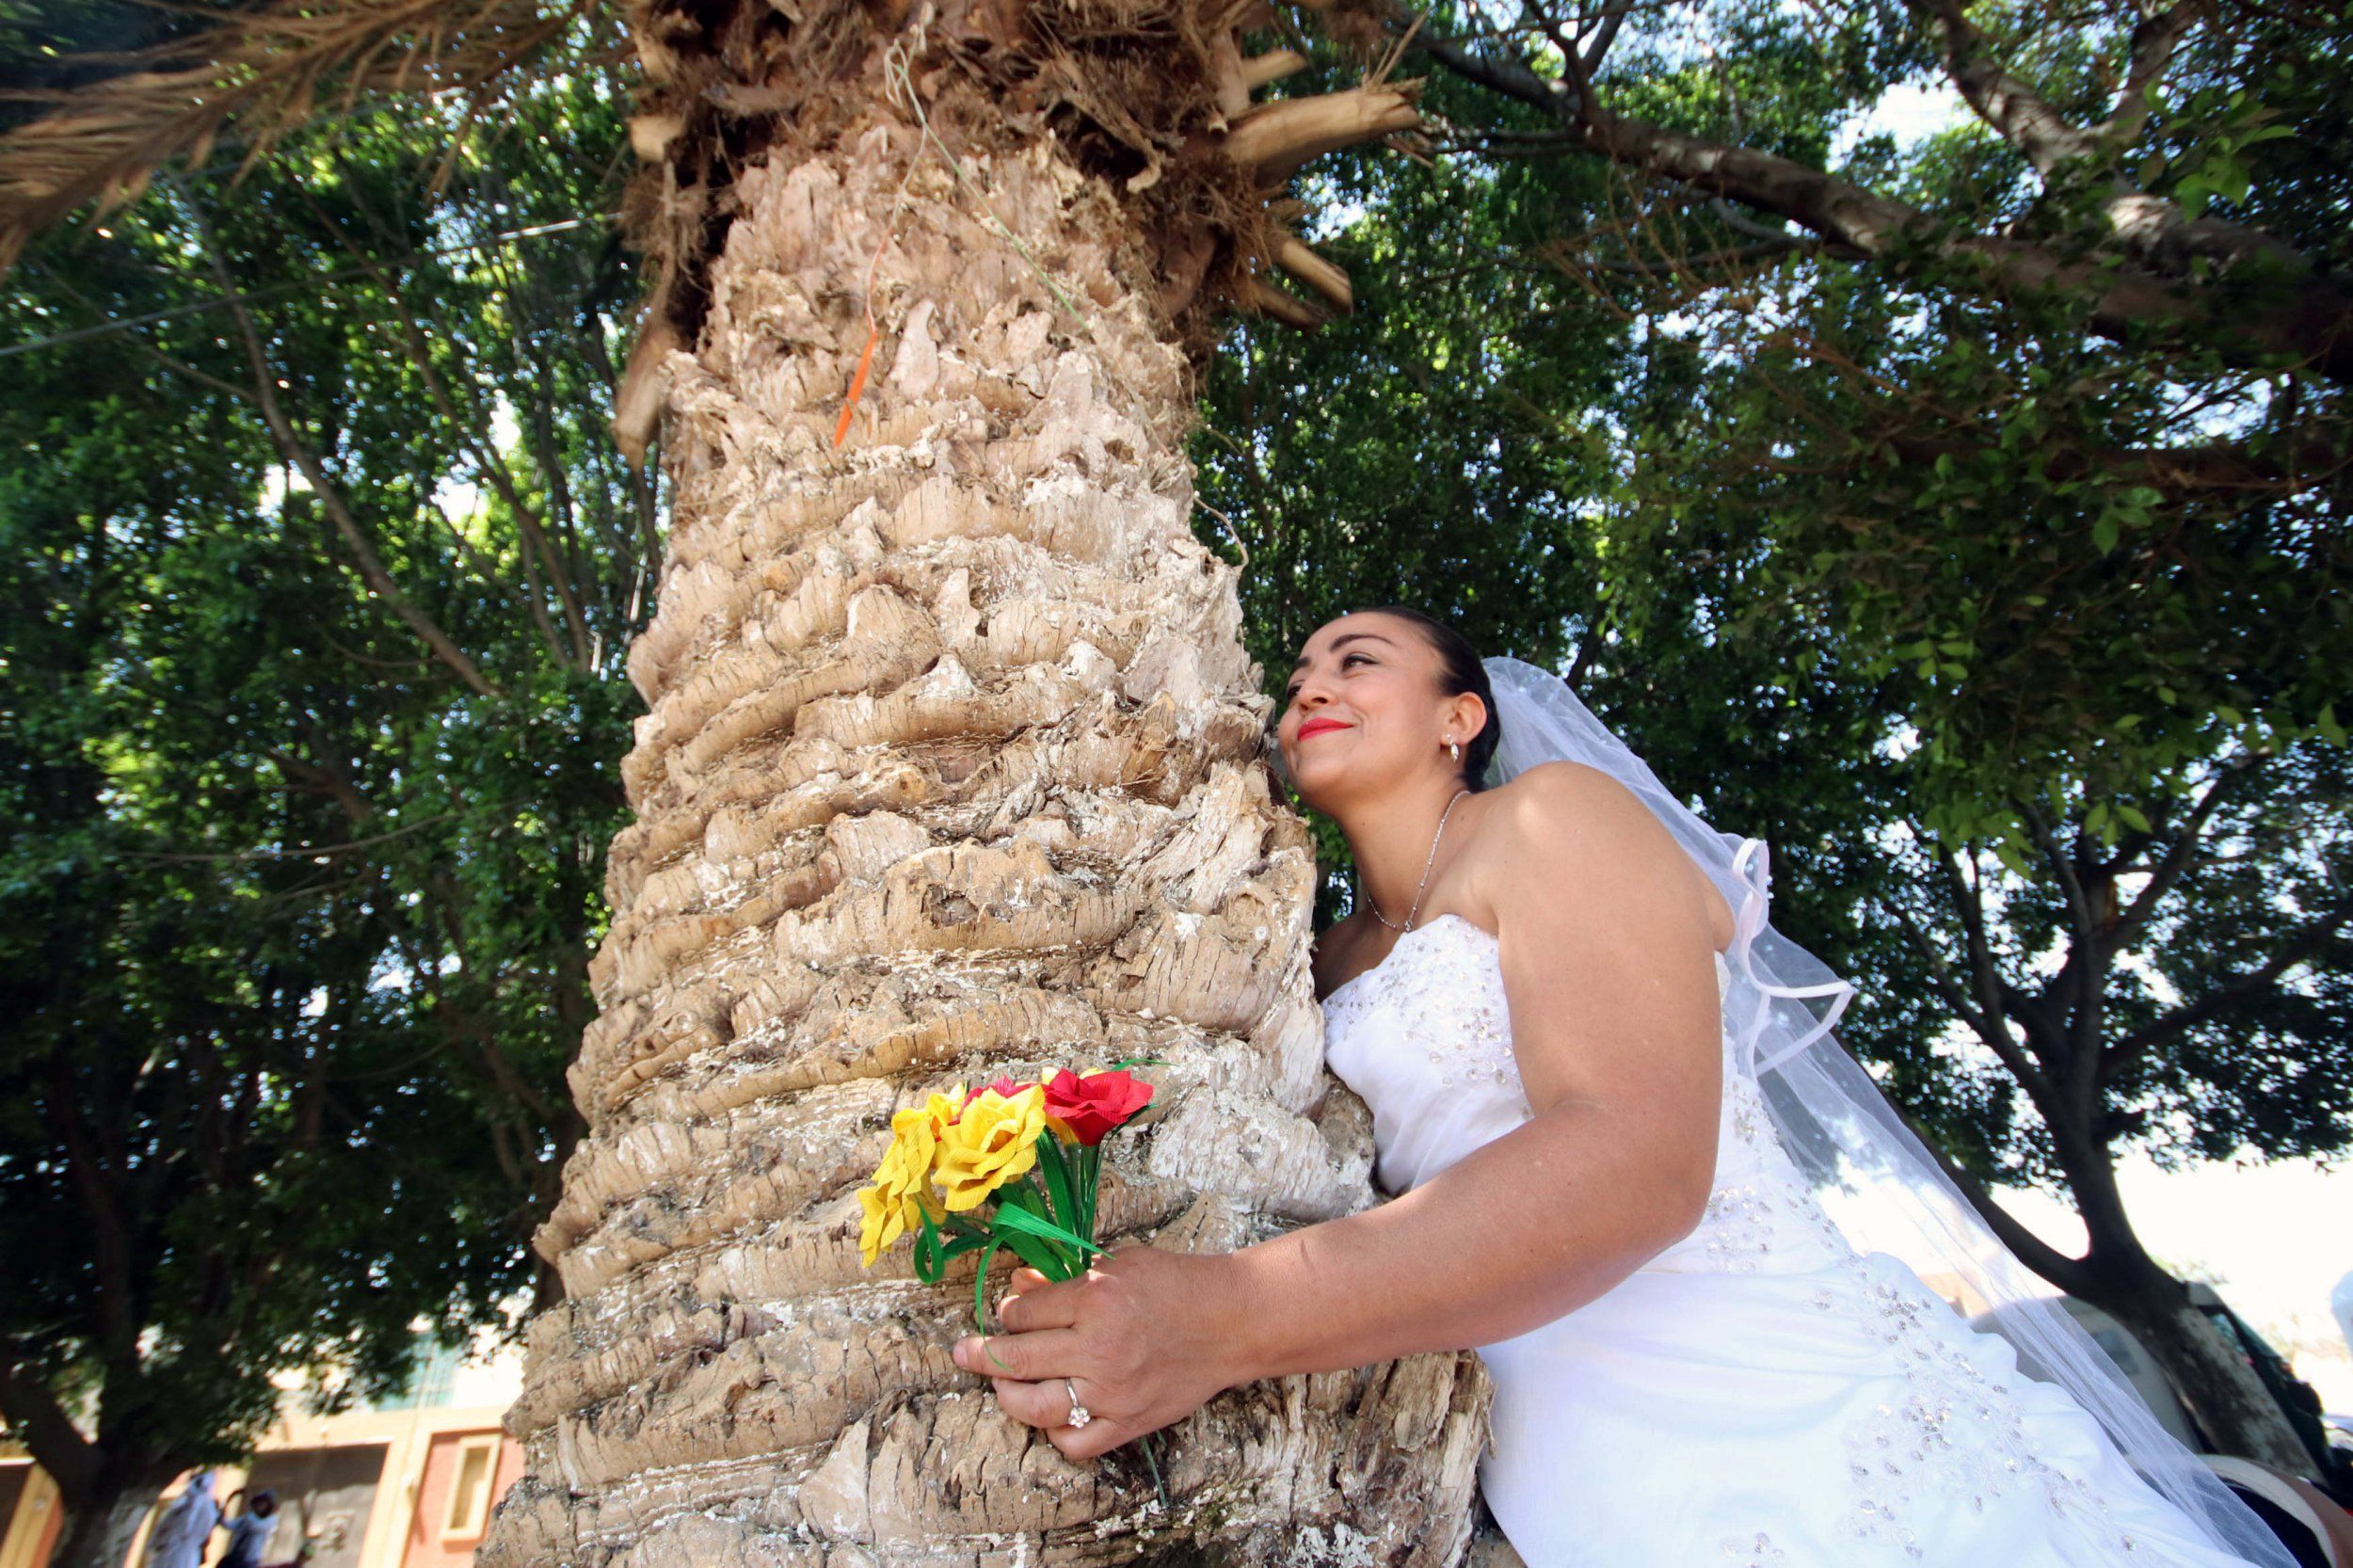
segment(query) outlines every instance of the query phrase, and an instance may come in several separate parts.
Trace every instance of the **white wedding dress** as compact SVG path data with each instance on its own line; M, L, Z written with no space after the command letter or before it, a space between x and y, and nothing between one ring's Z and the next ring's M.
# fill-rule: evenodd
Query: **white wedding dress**
M1957 1568L2085 1568L2120 1563L2213 1568L2240 1563L2203 1542L2186 1518L2135 1476L2089 1416L2061 1390L2024 1376L2005 1340L1974 1331L1899 1262L1856 1253L1823 1212L1779 1143L1753 1080L1734 1070L1729 1048L1713 1196L1698 1227L1603 1296L1534 1331L1481 1350L1497 1385L1481 1490L1502 1530L1530 1568L1694 1568L1705 1563L1838 1568L1926 1563ZM1372 1109L1381 1185L1401 1192L1527 1120L1494 936L1451 914L1405 933L1384 962L1326 999L1328 1064Z

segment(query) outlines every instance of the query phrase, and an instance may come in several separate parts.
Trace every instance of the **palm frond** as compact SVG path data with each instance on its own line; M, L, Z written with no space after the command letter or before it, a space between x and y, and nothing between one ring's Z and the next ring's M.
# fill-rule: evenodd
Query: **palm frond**
M125 69L72 89L17 90L10 99L53 104L48 113L0 134L0 273L8 269L32 236L87 203L104 213L137 198L156 170L175 156L200 165L232 129L243 144L245 168L325 109L347 108L365 93L481 94L504 72L562 34L573 19L600 0L267 0L222 14L215 25L111 62Z

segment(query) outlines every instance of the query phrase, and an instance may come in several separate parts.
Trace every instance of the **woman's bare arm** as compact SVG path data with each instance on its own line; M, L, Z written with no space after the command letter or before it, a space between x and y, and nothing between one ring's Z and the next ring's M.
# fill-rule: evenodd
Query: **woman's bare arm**
M1250 1379L1358 1365L1415 1352L1487 1344L1540 1326L1604 1292L1696 1224L1712 1182L1720 1099L1721 1028L1705 893L1688 859L1638 800L1589 769L1553 768L1527 776L1493 863L1476 873L1496 914L1516 1057L1533 1117L1411 1192L1364 1213L1293 1233L1235 1255L1241 1295L1286 1304L1284 1311L1245 1315Z
M1493 1343L1549 1321L1601 1294L1696 1224L1712 1181L1720 1092L1721 1038L1706 885L1652 815L1618 785L1586 769L1535 769L1495 808L1514 813L1483 839L1489 863L1465 869L1472 891L1495 912L1516 1054L1534 1117L1403 1196L1366 1212L1303 1229L1220 1258L1128 1249L1080 1281L1028 1287L1002 1313L1007 1335L958 1346L962 1365L996 1374L1006 1409L1035 1425L1057 1427L1069 1410L1059 1378L1079 1379L1098 1420L1081 1431L1056 1431L1055 1443L1075 1456L1099 1452L1188 1413L1222 1388L1263 1378L1363 1365L1413 1353Z

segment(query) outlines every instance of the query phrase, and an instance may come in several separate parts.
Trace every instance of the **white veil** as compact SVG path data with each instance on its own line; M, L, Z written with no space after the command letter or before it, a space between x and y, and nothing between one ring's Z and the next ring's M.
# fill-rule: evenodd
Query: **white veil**
M1674 796L1558 677L1519 660L1485 659L1501 725L1500 744L1486 778L1497 785L1544 761L1573 760L1606 772L1639 796L1715 884L1737 917L1722 1016L1738 1063L1755 1079L1786 1152L1816 1188L1855 1248L1891 1254L1923 1275L1953 1279L1988 1304L2028 1371L2067 1390L2097 1420L2136 1470L2222 1548L2264 1568L2294 1568L2294 1558L2201 1460L2165 1432L2110 1360L2000 1241L1832 1032L1854 988L1769 923L1769 856L1763 842L1718 832Z

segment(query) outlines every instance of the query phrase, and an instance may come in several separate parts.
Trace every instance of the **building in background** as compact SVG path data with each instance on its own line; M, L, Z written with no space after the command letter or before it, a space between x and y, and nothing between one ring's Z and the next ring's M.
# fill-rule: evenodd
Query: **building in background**
M423 1352L408 1395L330 1416L306 1416L293 1399L257 1447L248 1468L218 1467L216 1495L269 1488L277 1493L280 1521L264 1561L271 1566L305 1560L309 1568L453 1568L469 1562L487 1527L490 1507L522 1470L520 1446L501 1431L501 1418L520 1390L520 1361L512 1352L483 1361L466 1361L459 1352L433 1346ZM0 1448L0 1568L46 1568L63 1523L55 1486L19 1449ZM137 1568L145 1561L147 1527L143 1526L124 1567ZM216 1563L228 1540L216 1533L205 1560ZM149 1526L183 1481L161 1494Z

